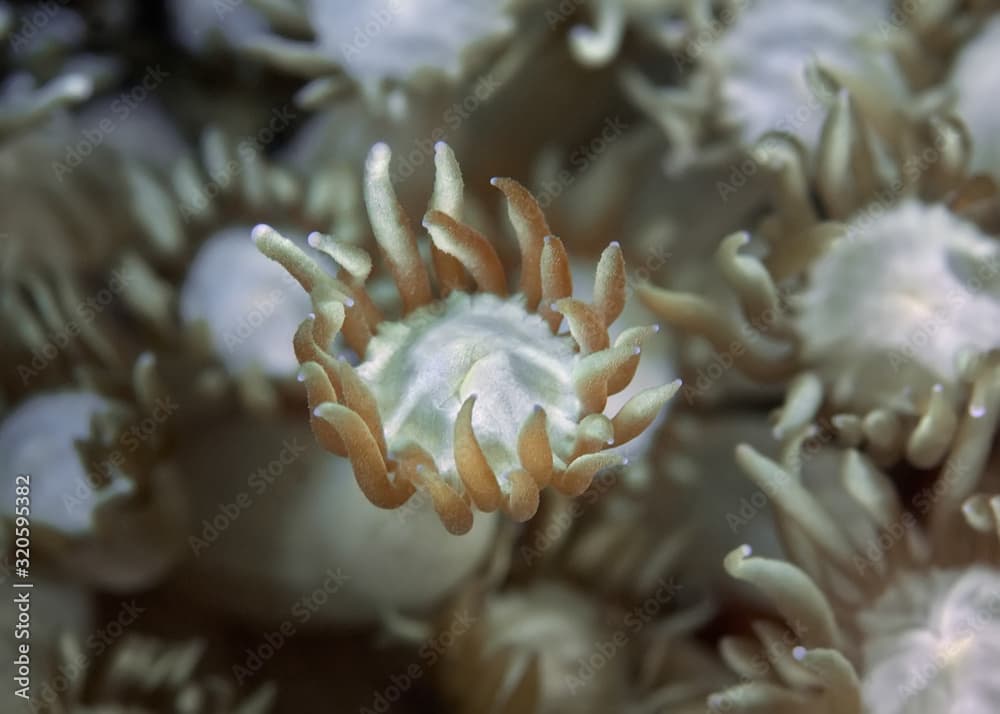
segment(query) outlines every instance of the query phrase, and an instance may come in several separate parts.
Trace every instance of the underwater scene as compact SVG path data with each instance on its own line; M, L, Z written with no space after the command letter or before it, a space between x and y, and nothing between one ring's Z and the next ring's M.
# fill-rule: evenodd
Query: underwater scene
M1000 697L1000 1L971 0L0 0L0 672L1 714L998 714Z

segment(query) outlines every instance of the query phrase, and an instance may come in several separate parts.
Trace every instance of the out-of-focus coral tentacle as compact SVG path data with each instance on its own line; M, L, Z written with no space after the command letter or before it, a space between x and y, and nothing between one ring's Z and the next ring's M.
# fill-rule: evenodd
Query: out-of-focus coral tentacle
M925 413L921 417L908 439L906 447L906 459L919 468L930 468L940 463L953 441L958 425L958 419L951 401L940 384L936 384L932 389Z
M723 315L718 307L706 299L688 294L665 290L642 284L639 288L640 299L655 313L678 328L705 337L721 353L730 354L740 370L752 378L765 382L785 378L794 371L796 361L793 355L771 359L756 353L746 344L739 328ZM742 345L742 349L734 351L734 345Z

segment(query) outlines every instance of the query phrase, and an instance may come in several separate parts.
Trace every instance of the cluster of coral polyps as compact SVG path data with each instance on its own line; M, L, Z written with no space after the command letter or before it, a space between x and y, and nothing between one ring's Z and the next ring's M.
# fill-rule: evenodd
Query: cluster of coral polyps
M360 3L280 0L274 3L261 3L260 7L272 28L286 29L294 37L309 36L308 42L281 35L255 34L238 39L248 54L314 80L299 93L300 100L309 103L328 100L344 92L345 88L356 86L370 99L380 106L388 89L402 87L407 88L437 81L457 81L467 76L472 68L479 68L515 29L512 17L515 3L498 3L479 0L461 5L437 2L420 7L400 2L369 0ZM449 16L448 23L441 23L437 18L447 12Z
M435 146L435 192L421 225L429 231L436 286L432 282L409 221L396 199L390 178L390 149L379 143L372 148L366 166L365 199L378 246L403 302L403 315L393 322L385 319L364 286L373 268L369 254L328 236L312 234L309 244L336 260L342 271L336 278L323 271L314 260L267 225L255 227L253 237L261 251L283 265L310 295L314 310L296 332L295 347L307 392L314 434L327 450L350 458L360 488L377 507L398 509L419 489L428 493L447 530L458 535L472 528L473 508L486 513L500 509L519 522L531 518L538 509L540 490L550 486L567 495L582 494L599 471L628 463L610 447L627 443L646 429L680 385L676 382L638 392L613 416L603 415L608 397L627 389L638 365L642 343L657 333L657 326L631 328L611 343L607 331L625 306L625 268L619 245L612 243L602 254L596 270L594 300L590 304L574 299L569 259L562 241L552 234L535 199L512 179L495 178L492 183L504 194L521 253L520 290L510 297L506 271L488 239L461 221L463 185L452 151L444 143ZM331 345L339 333L361 361L355 366L330 354ZM565 318L569 334L557 332Z
M639 294L654 313L678 327L705 337L728 362L756 380L773 381L794 377L774 428L779 437L825 414L846 445L866 444L879 461L891 463L903 456L922 469L938 465L949 449L961 411L983 359L1000 345L1000 244L969 217L962 216L963 192L973 183L964 172L969 150L957 128L945 116L901 124L893 147L877 140L866 117L843 93L823 123L823 136L814 167L824 215L817 215L807 195L809 182L800 161L787 156L777 141L763 149L782 190L781 202L759 227L770 251L766 258L742 249L751 241L748 233L727 236L717 251L717 268L739 300L738 314L711 299L646 285Z
M737 447L736 458L747 475L772 498L789 562L756 556L749 545L738 547L724 560L728 573L761 589L772 600L784 624L760 621L754 624L755 637L732 637L722 642L722 655L744 681L708 699L711 711L800 711L810 707L834 714L871 712L990 711L1000 698L997 682L989 673L997 660L1000 619L1000 562L997 558L1000 499L991 493L997 486L996 460L990 454L1000 412L1000 373L994 363L982 371L970 409L961 419L959 439L942 468L938 481L915 494L910 508L902 507L891 480L855 449L840 452L839 498L805 489L802 476L811 459L799 451L805 436L790 438L784 464L773 461L745 444ZM762 651L770 667L756 668L752 660ZM836 481L837 471L824 476Z
M438 713L995 714L1000 711L1000 451L1000 155L995 97L1000 5L994 0L182 0L0 3L0 586L16 586L2 613L0 712L173 714Z

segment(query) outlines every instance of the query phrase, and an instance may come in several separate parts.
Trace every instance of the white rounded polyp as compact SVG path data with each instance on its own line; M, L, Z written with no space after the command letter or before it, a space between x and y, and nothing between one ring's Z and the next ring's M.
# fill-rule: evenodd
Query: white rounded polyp
M0 497L4 514L11 518L15 512L15 479L20 474L30 475L30 516L32 523L45 525L66 535L75 536L87 534L91 529L93 512L105 494L120 492L126 487L124 479L114 480L100 496L93 487L103 475L83 463L74 445L74 441L89 436L91 417L113 406L109 401L94 393L80 390L69 390L36 395L17 407L0 425L0 447L3 491Z
M217 355L230 371L239 373L255 365L270 377L287 377L296 373L298 367L291 341L299 324L312 311L309 298L283 268L259 253L251 240L251 226L235 226L219 231L206 241L192 262L180 293L179 308L181 319L186 325L201 320L207 323Z

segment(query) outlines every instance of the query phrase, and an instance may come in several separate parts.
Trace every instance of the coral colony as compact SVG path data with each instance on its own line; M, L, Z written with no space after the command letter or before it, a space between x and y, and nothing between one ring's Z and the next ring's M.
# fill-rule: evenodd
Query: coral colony
M1000 124L996 110L1000 7L992 0L212 0L0 2L0 464L1 712L15 714L325 714L609 714L995 714L1000 711Z

